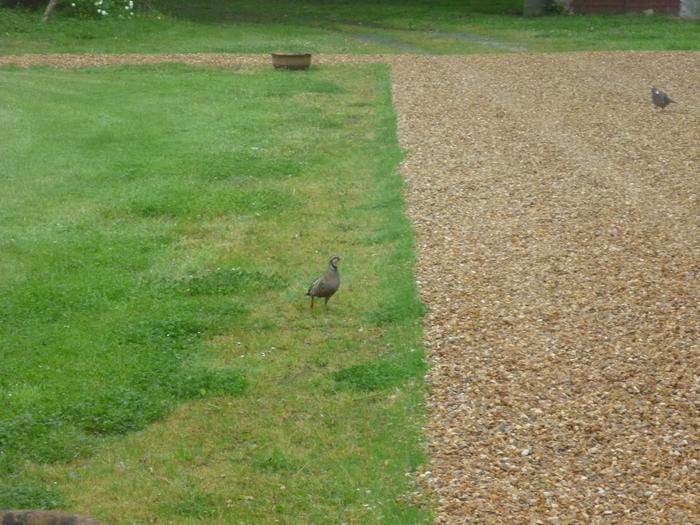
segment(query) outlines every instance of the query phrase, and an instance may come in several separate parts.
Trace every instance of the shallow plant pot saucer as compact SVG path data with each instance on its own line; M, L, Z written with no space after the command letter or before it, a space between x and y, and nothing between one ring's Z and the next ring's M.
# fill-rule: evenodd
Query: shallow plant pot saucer
M309 68L311 63L311 53L289 52L277 52L271 54L272 58L272 65L276 68L295 70L304 70Z

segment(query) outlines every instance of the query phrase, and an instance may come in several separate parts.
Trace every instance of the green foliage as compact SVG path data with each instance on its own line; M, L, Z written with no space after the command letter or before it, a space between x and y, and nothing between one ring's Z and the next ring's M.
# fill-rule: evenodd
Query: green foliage
M190 517L200 520L208 518L212 516L216 513L216 509L211 500L210 496L192 489L183 492L177 500L165 502L160 506L163 511L168 514L184 517Z
M259 455L255 459L256 464L260 469L275 472L291 471L298 468L298 466L288 459L284 453L275 449L268 453Z
M71 0L65 8L67 13L80 17L86 17L101 18L106 17L129 18L134 15L134 0Z
M340 387L348 387L364 391L378 390L400 385L410 379L420 379L425 373L427 369L423 356L420 352L410 351L396 354L389 357L375 360L367 364L348 367L334 373L333 377Z
M213 395L221 396L242 394L246 389L247 385L246 381L240 372L231 370L210 370L199 367L194 367L180 371L178 382L170 386L179 399L189 399L197 397L205 397Z
M408 300L402 301L400 297L392 298L391 302L381 305L377 308L367 313L367 320L377 325L386 325L393 324L408 319L414 319L425 314L425 307L420 302L413 300L415 296L405 297Z
M545 0L543 7L543 12L548 15L559 15L563 14L565 10L564 5L560 2L556 0Z
M209 295L238 293L243 290L251 291L269 289L285 285L284 279L278 275L270 275L258 270L249 270L235 267L233 268L219 268L197 275L190 275L180 279L175 282L176 289L188 295Z
M65 501L59 493L53 490L40 486L24 482L20 482L15 479L7 477L0 481L0 509L44 509L48 510L64 507Z
M159 399L151 393L144 390L127 386L115 386L112 390L98 394L93 399L77 402L64 410L63 414L64 418L74 423L87 433L94 434L108 434L121 433L141 429L148 423L162 417L168 407L164 399Z

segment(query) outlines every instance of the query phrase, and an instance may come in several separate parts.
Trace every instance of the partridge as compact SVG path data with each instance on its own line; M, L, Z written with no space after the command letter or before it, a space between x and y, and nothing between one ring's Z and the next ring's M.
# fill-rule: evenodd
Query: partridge
M306 295L311 297L311 308L313 308L315 297L321 297L325 298L325 305L332 295L338 290L340 283L340 278L337 265L341 258L336 255L330 258L328 269L324 273L312 282L306 294Z
M652 101L654 105L663 109L670 103L674 102L664 91L660 90L653 86L651 88L651 95Z

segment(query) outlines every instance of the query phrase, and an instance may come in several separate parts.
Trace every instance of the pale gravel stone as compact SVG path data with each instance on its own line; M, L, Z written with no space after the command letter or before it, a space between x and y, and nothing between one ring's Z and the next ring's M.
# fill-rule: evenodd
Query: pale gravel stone
M402 165L409 215L416 231L418 255L417 274L421 296L430 309L425 319L425 341L431 366L428 435L430 460L422 477L437 496L436 524L499 523L700 524L700 285L700 53L627 52L448 56L314 56L314 64L385 61L390 63L400 142L408 154ZM229 66L269 63L269 55L98 55L0 56L0 63L28 65L36 61L64 66L171 61ZM648 90L652 84L671 90L678 102L661 113L650 104Z

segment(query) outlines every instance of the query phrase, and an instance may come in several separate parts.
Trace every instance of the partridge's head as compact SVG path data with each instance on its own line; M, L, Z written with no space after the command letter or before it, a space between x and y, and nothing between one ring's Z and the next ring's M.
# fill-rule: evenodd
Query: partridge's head
M332 256L329 262L332 267L337 268L337 266L338 262L342 259L339 256L335 255L333 256Z

